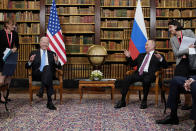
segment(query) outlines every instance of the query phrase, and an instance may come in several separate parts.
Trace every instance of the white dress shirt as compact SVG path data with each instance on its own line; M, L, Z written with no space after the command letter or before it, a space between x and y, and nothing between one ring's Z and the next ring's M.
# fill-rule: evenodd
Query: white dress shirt
M154 51L155 50L149 52L149 58L144 68L144 72L148 72L149 64L150 66L150 61L154 52ZM143 60L143 61L138 71L139 71L141 67L147 56L147 54L146 54L144 59ZM164 57L161 57L160 62L162 62L163 58Z

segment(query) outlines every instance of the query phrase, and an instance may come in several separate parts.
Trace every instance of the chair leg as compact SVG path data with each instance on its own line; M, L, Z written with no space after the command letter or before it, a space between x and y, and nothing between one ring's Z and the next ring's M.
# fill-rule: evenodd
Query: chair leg
M56 95L57 89L55 89L54 98L55 101L56 99Z
M161 91L161 96L164 103L164 115L166 112L166 102L165 95L165 91Z
M158 106L158 94L159 96L158 88L160 87L156 86L158 87L154 87L156 88L155 91L155 102L157 108Z
M131 95L130 91L128 91L126 99L126 103L128 104L129 103L130 93Z
M139 99L141 102L141 91L139 89Z
M30 100L30 105L32 105L33 97L33 92L30 88L29 90Z
M60 104L62 104L62 95L63 89L61 87L60 92Z

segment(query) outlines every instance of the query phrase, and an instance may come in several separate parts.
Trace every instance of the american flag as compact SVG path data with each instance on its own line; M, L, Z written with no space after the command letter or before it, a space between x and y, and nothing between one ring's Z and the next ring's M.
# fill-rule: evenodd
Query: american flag
M67 60L66 55L65 46L63 38L61 29L59 19L57 14L56 3L55 5L55 0L53 0L52 6L51 6L49 19L47 31L47 36L49 39L49 50L53 51L58 55L60 63L61 63L61 65L65 64Z

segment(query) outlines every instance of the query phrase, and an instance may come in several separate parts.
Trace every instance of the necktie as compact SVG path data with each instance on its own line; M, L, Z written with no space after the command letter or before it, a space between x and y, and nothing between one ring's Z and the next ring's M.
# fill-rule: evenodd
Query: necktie
M149 58L149 53L148 53L142 65L141 66L139 71L139 75L142 75L144 70L144 68L146 65Z
M45 51L46 52L44 49L43 52L41 59L40 71L42 72L45 65L46 55Z

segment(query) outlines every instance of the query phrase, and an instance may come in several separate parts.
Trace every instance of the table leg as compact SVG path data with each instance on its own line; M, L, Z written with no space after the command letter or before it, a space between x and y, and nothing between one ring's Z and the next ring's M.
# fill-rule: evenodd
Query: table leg
M79 89L80 97L80 103L81 105L82 95L83 95L82 90L82 86L79 85Z
M111 97L112 102L114 100L113 96L114 98L113 94L114 95L115 86L113 84L112 88Z

